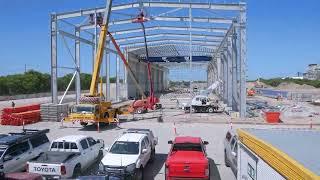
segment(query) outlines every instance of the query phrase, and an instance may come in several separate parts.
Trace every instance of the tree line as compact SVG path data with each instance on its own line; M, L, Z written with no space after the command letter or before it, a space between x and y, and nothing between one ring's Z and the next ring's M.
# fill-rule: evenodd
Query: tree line
M260 81L264 83L273 87L277 87L279 85L283 82L299 84L299 85L303 85L304 84L312 86L316 88L320 88L320 80L314 80L300 79L284 78L273 78L271 79L260 79Z
M51 88L51 76L46 73L37 72L39 71L30 70L25 73L21 74L17 74L4 76L0 76L0 96L12 95L23 94L29 94L45 92L50 92ZM73 75L74 74L67 74L62 77L58 77L57 81L58 85L58 91L64 91L68 85ZM81 90L87 90L90 88L91 78L91 74L83 73L80 74L81 84ZM72 84L69 90L75 90L75 83ZM111 77L109 82L114 83L115 81L115 77ZM103 78L103 82L105 82L105 78Z

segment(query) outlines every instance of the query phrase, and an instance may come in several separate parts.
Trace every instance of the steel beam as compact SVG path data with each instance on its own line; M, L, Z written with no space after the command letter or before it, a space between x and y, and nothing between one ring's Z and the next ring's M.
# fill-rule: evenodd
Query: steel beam
M106 56L106 92L107 90L106 96L108 101L111 101L111 95L110 90L111 92L110 83L110 53L107 53Z
M214 49L205 47L200 47L196 45L193 44L192 48L197 48L197 50L193 50L193 52L201 52L210 53L214 53L215 51ZM177 45L177 44L169 43L167 44L152 45L148 45L148 48L160 47L167 46L173 46ZM136 50L141 50L142 46L140 47L136 46L138 47L132 48L128 48L129 51L132 52ZM179 44L178 43L179 47L186 47L188 46L189 48L189 44ZM181 50L184 51L189 51L187 50ZM179 51L181 51L180 49Z
M52 14L51 17L51 85L52 103L54 104L58 104L58 95L57 78L57 33L58 29L57 24L57 18L56 14Z
M247 59L246 54L247 56L246 47L246 39L247 41L246 32L246 5L245 3L241 3L242 7L243 7L240 12L240 116L241 118L245 118L246 116L246 61Z
M167 39L156 40L152 40L146 42L149 44L150 43L181 43L189 43L189 40L170 39L168 37ZM197 40L193 40L194 43L195 41L194 45L201 45L206 46L204 45L213 46L218 46L220 41L213 41ZM119 45L122 47L126 47L133 46L142 45L145 43L143 42L135 42L133 43L124 43Z
M221 55L222 55L223 63L223 85L224 85L223 90L224 94L223 92L223 98L225 103L227 104L228 102L228 66L227 59L224 51Z
M221 50L222 52L222 50L227 42L228 40L228 36L229 38L232 34L234 26L235 26L234 23L232 23L229 28L220 44L216 50L215 57Z
M146 31L164 30L165 31L189 31L189 29L188 27L170 26L148 26L150 27L146 27ZM219 33L225 33L229 30L225 28L212 28L196 26L197 27L192 27L191 31L200 32ZM116 35L127 34L133 33L142 32L141 28L130 28L132 29L118 30L118 29L115 31L111 31L112 35ZM87 28L83 27L81 28L85 29ZM94 27L89 27L92 28Z
M227 47L225 48L227 59L227 84L228 88L227 93L227 101L228 106L232 108L233 107L232 94L232 57L231 52L232 54L231 49L231 39L232 38L228 37Z
M144 8L145 7L175 8L187 8L191 7L193 9L207 9L216 10L233 11L237 11L241 10L244 5L243 3L236 4L236 3L225 4L213 3L199 3L177 2L143 2L142 4ZM82 10L70 12L60 13L57 14L57 18L60 19L64 19L83 16L89 15L94 13L95 12L100 13L104 13L105 11L105 7L99 7L101 8L97 8ZM112 10L113 11L121 10L126 9L133 8L137 8L141 7L139 2L134 2L136 3L127 3L119 5L113 5Z
M127 68L128 67L124 66L124 78L125 92L126 90L125 94L125 98L128 99L128 86L127 81L128 83L127 79L128 73ZM127 63L128 63L129 54L127 53L129 53L127 48L126 47L125 54L125 55Z
M217 80L220 81L221 81L222 77L222 67L221 58L220 54L216 57L217 69ZM218 89L218 93L221 97L221 90L222 92L221 84L220 83Z
M208 18L195 17L191 18L191 22L203 23L222 24L230 24L234 21L232 19L218 18ZM188 17L173 17L165 16L167 17L161 16L163 17L151 17L152 22L153 21L157 21L174 22L189 22L190 20L190 18ZM129 19L124 19L114 20L110 22L109 21L109 26L127 24L132 24L132 23L135 19L136 18L131 18Z
M83 43L90 45L95 46L95 43L91 41L84 38L78 37L70 33L60 30L59 29L58 33L66 37L76 40L78 40ZM117 54L117 51L112 49L105 46L105 50L109 52L111 52L115 54Z
M234 27L233 32L231 39L232 59L232 91L233 109L237 111L239 111L239 97L237 91L238 91L237 82L237 52L236 35L236 30Z
M171 33L161 33L157 34L147 35L147 39L163 37L180 38L186 38L190 35L189 34L185 34ZM208 41L213 40L219 40L219 41L223 40L223 35L222 37L220 36L205 35L201 35L193 34L193 38L198 38L208 40ZM135 36L133 37L117 38L117 42L119 43L123 42L137 40L145 38L142 36Z
M116 101L119 101L120 93L119 89L121 88L119 88L120 82L120 59L118 55L116 55Z
M80 102L81 91L80 74L80 39L79 41L80 35L80 30L79 28L75 28L75 36L79 38L75 39L75 53L76 69L76 82L75 80L76 87L75 85L76 91L76 104L79 104Z

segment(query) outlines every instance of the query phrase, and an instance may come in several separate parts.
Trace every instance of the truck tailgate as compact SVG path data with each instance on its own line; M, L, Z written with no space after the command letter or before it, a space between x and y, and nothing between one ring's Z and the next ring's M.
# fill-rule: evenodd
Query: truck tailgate
M175 177L185 177L194 178L205 177L205 170L207 165L205 164L198 164L180 163L172 163L174 164L170 164L169 171L169 175Z
M30 163L29 162L28 169L30 173L37 173L43 175L61 175L61 165L59 164L52 164L36 163Z

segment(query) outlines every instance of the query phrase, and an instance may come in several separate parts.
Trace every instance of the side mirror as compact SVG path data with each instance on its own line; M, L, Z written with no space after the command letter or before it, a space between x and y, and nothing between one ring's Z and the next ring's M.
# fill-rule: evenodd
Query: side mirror
M142 151L142 155L143 154L147 153L147 149L143 149Z
M104 140L100 139L97 139L97 143L101 143L104 144Z
M168 144L173 144L173 142L174 141L170 140L169 139Z
M158 138L156 136L154 139L154 144L157 145L158 143Z
M236 157L237 155L237 153L233 151L231 152L232 156Z
M12 160L14 158L10 155L6 155L4 158L4 162L7 161Z
M205 145L208 145L210 143L207 141L203 141L204 146Z

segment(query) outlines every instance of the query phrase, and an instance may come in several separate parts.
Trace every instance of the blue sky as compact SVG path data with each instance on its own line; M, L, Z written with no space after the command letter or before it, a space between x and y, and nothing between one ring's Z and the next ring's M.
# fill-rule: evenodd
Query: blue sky
M320 48L319 44L320 40L320 13L319 9L320 5L320 1L316 0L301 1L283 0L248 0L248 68L247 74L249 79L253 79L259 77L272 77L294 75L298 72L303 72L309 63L320 63ZM30 68L44 72L50 72L50 49L49 26L49 16L51 12L59 12L104 6L105 0L0 0L0 20L1 24L0 39L0 75L4 75L23 72L25 64ZM90 72L89 68L83 71Z

